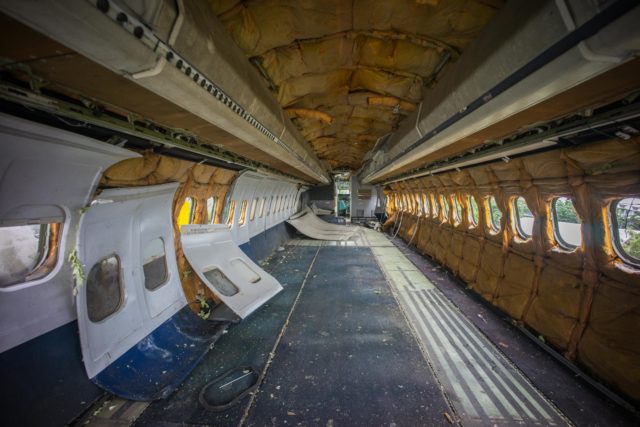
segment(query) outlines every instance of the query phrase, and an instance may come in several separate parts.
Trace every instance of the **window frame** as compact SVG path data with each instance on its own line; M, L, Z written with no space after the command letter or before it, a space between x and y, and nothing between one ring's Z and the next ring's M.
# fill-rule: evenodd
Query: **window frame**
M499 207L495 198L496 197L492 195L487 197L486 201L488 210L489 220L489 225L490 229L493 234L499 234L502 230L502 221L504 214ZM493 210L491 206L492 200L496 208L500 214L499 223L495 224L493 216Z
M430 200L429 195L425 192L423 192L421 196L422 197L423 213L425 217L430 217L431 215L431 211Z
M446 195L442 194L439 197L442 204L442 209L443 217L442 215L443 221L441 222L448 222L450 217L450 208Z
M207 198L206 202L207 206L207 223L210 224L214 224L216 220L216 214L218 202L218 197L216 196L212 196L208 198ZM209 206L209 203L210 199L212 202L212 206L210 210Z
M258 202L259 198L257 197L255 197L252 202L250 210L249 221L253 221L255 219Z
M521 223L520 212L518 206L518 200L522 199L530 213L535 222L535 218L532 212L523 196L518 196L513 198L511 205L513 213L513 221L515 230L518 236L523 240L531 240L533 233L533 229L531 234L528 234L524 229Z
M468 219L470 226L470 228L474 228L478 226L480 219L480 211L479 206L476 199L474 195L467 195L468 215ZM474 219L474 204L475 206L475 217Z
M178 217L176 220L178 227L185 225L193 224L194 222L196 210L197 202L195 197L190 196L186 196L182 204L178 213ZM189 211L187 222L183 224L180 223L180 218L183 208L187 201L191 201L191 207Z
M441 210L441 207L439 203L439 198L437 194L431 194L431 200L433 209L432 210L432 214L434 219L439 219Z
M125 304L124 303L126 297L122 274L122 263L119 255L115 252L100 258L94 263L87 274L87 277L85 285L86 289L84 297L87 317L89 321L95 324L99 324L104 322L119 312ZM93 320L89 312L89 304L88 300L89 296L89 284L88 282L93 268L99 263L112 257L117 260L118 285L120 292L120 296L119 301L114 310L104 317L98 320Z
M240 211L240 215L238 219L238 226L244 226L247 222L247 216L248 202L246 199L241 202Z
M232 227L234 224L235 209L236 205L235 200L231 199L229 199L226 208L226 214L225 223L226 223L228 227Z
M579 245L574 245L569 243L561 236L560 232L559 223L556 212L556 205L557 201L563 198L571 201L572 206L575 212L576 212L576 216L580 222L577 224L582 225L582 222L576 209L575 208L575 204L572 198L567 196L556 196L551 201L551 222L553 230L553 234L555 242L563 249L569 251L574 251L580 247L581 247L584 240L581 232L581 241Z
M58 269L58 265L65 261L60 255L64 250L63 245L66 240L63 236L65 224L67 223L66 215L58 222L48 222L43 219L35 221L33 220L15 221L5 227L18 227L34 225L40 225L38 241L38 261L30 271L18 280L0 286L0 292L11 292L42 284L49 280L50 276L57 273ZM42 234L44 228L46 239L43 239Z
M453 207L452 211L453 215L453 221L455 225L459 225L462 223L463 217L463 213L462 206L458 198L458 194L452 194L453 203Z
M628 199L632 199L640 200L640 197L624 197L622 198L614 199L609 204L609 221L611 230L612 246L617 256L626 264L635 267L640 268L640 259L637 259L627 253L621 246L619 230L620 229L617 216L617 205L622 201Z
M167 260L166 243L163 238L164 237L160 236L155 238L148 241L146 245L156 240L161 240L163 249L164 269L165 273L164 280L156 286L150 289L147 285L147 277L144 271L144 265L145 267L144 258L144 246L143 248L142 261L143 281L143 285L146 291L153 292L163 287L169 282L170 276L169 268Z

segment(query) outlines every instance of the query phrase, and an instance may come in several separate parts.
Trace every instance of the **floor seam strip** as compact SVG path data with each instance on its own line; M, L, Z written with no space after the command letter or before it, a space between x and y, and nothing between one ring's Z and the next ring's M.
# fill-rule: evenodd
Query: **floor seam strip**
M287 317L270 353L258 381L258 386L255 392L250 395L250 400L247 405L244 413L238 424L238 427L244 426L247 421L256 400L258 394L265 380L270 367L275 357L277 348L279 345L288 327L290 320L309 277L322 246L319 246L309 267Z

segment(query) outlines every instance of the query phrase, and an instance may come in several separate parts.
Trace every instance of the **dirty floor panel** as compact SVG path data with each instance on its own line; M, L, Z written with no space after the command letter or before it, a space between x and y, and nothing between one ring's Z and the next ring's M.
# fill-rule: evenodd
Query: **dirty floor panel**
M395 301L380 269L373 259L371 249L352 247L322 247L296 307L287 330L277 349L274 360L248 419L248 425L332 425L433 425L445 422L444 415L449 409L431 372Z

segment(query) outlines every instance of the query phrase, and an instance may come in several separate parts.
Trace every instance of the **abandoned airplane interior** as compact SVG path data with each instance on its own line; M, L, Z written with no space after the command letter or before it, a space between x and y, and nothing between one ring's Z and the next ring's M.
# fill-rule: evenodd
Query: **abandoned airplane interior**
M0 0L0 424L4 426L497 426L640 426L640 1L625 0Z

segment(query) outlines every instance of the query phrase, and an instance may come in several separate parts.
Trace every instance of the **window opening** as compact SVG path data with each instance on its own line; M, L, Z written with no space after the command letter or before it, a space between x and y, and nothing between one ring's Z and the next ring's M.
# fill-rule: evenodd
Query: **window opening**
M235 201L230 199L225 207L225 222L230 228L233 224L233 222L235 210Z
M5 227L0 227L0 250L3 254L0 258L0 287L5 287L42 278L52 270L56 263L61 225L60 223L45 223L41 224L28 224Z
M469 196L468 203L469 201L469 219L471 223L475 226L477 226L479 219L479 209L477 203L477 202L474 196Z
M215 215L217 204L217 197L209 197L207 200L207 221L210 225L211 224L215 222Z
M186 197L180 209L178 216L178 220L177 220L179 229L184 225L193 223L195 212L196 203L192 197Z
M99 322L105 319L117 311L123 303L123 294L121 285L120 268L120 261L118 256L114 254L99 260L91 269L87 277L86 294L87 313L89 318L92 322Z
M572 199L565 197L558 197L552 201L552 214L554 233L556 240L560 246L566 249L574 249L582 244L581 223L576 211Z
M251 206L250 215L250 219L252 222L255 218L258 202L258 198L254 198Z
M515 220L516 230L521 237L527 239L531 237L533 230L534 217L528 206L528 205L523 197L518 197L514 202L514 206Z
M158 288L162 285L167 282L168 276L168 270L166 262L166 256L164 242L162 238L157 238L147 243L143 250L143 271L145 288L149 290L154 290Z
M462 208L459 202L457 195L453 194L454 210L454 221L457 225L461 222L462 216Z
M423 193L422 196L423 207L424 213L425 216L429 216L431 212L429 196L425 193Z
M614 202L611 206L612 210L612 218L614 246L622 259L628 263L638 266L640 266L640 198L625 198Z
M243 200L241 204L240 216L238 221L238 225L240 226L244 225L246 221L247 207L247 201L245 200Z
M501 228L502 212L498 207L494 196L490 196L488 202L490 213L490 219L491 227L494 232L498 232Z
M446 222L449 218L449 204L446 197L443 195L441 195L440 198L442 202L443 208L443 212L444 218L443 218Z

